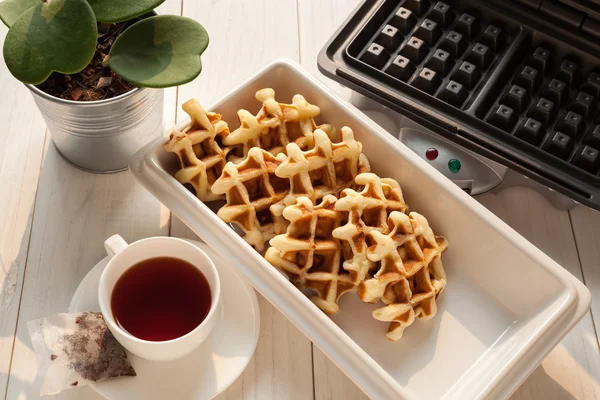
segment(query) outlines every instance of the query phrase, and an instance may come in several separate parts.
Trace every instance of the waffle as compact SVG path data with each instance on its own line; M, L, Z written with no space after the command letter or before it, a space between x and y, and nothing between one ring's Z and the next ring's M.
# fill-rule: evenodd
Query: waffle
M277 168L276 173L279 177L289 179L291 186L289 196L296 198L302 195L308 197L314 202L327 194L338 194L342 189L352 186L357 175L370 170L368 161L362 153L362 144L354 139L353 131L345 126L341 130L341 142L333 143L326 133L318 128L314 133L314 147L307 151L302 151L296 143L287 144L287 151L288 159Z
M335 229L332 233L334 237L341 240L345 245L345 252L351 256L345 256L344 269L349 272L353 282L357 285L366 279L369 272L374 266L374 262L367 257L367 250L368 246L367 239L369 234L374 231L387 232L388 228L387 221L388 214L394 211L405 212L407 208L399 185L395 180L387 178L380 178L372 173L362 173L355 178L355 184L365 187L360 193L352 189L345 189L341 192L340 199L336 202L335 210L348 213L348 220L345 225Z
M441 261L441 253L447 249L447 239L434 235L425 218L414 212L409 214L398 182L370 173L370 165L351 129L344 126L338 134L330 125L316 126L314 119L320 112L319 107L309 104L303 96L295 94L291 105L275 101L275 92L268 88L257 91L256 97L263 105L256 116L245 110L237 111L241 126L231 133L219 114L206 112L195 99L187 102L182 107L193 120L183 131L174 130L166 146L167 150L178 155L181 169L174 175L180 182L194 188L196 194L203 202L225 198L226 204L216 213L225 222L239 227L245 240L286 276L300 290L312 291L311 300L328 315L339 312L338 300L346 292L357 292L362 301L372 303L382 301L385 305L373 311L374 319L389 322L387 337L394 341L400 339L405 328L413 323L415 318L430 319L437 312L436 297L446 286L446 277Z
M288 158L274 171L278 177L289 179L290 183L290 192L281 203L274 205L271 210L276 217L276 233L283 233L287 227L287 221L281 216L285 206L293 204L299 196L308 197L314 204L325 195L330 194L338 196L342 189L353 186L355 177L359 174L370 170L368 160L362 152L362 144L354 139L353 130L345 126L341 130L341 141L333 144L327 133L317 128L314 133L314 148L304 151L295 143L290 143L286 146Z
M226 222L238 225L245 233L244 239L259 251L263 251L265 242L275 235L274 230L273 217L270 211L270 207L281 200L289 191L289 180L278 178L275 174L275 170L285 160L285 155L281 154L277 157L259 148L255 147L249 150L248 155L244 160L238 163L229 162L225 165L222 175L212 184L212 191L219 195L226 194L226 205L219 209L218 216Z
M341 269L341 243L331 235L332 231L340 225L342 218L342 214L335 210L334 206L337 199L331 195L326 195L318 206L313 206L312 200L307 197L299 197L295 204L285 208L283 215L290 223L286 234L279 235L270 240L271 247L267 250L265 257L269 262L288 276L293 284L302 289L308 288L316 292L316 296L311 297L312 301L321 309L328 314L334 314L339 310L338 301L342 294L356 289L348 273Z
M372 277L359 284L358 292L362 300L368 302L375 302L380 299L387 305L373 311L374 319L390 322L386 336L393 341L400 339L405 328L412 324L415 318L429 319L435 316L437 309L436 298L446 285L446 276L441 260L441 253L447 249L447 240L443 237L435 236L426 219L420 214L412 212L408 216L399 212L392 212L388 219L389 233L384 234L376 230L369 233L374 243L367 251L368 259L375 263L376 272Z
M292 104L285 104L275 101L275 90L268 88L256 91L256 99L263 103L259 113L255 116L246 110L238 110L238 117L241 125L224 139L223 143L228 146L242 146L242 158L246 157L250 149L257 146L275 155L284 152L288 143L297 143L303 150L313 146L313 133L318 127L326 132L331 138L335 140L335 129L330 125L322 125L317 127L313 119L320 114L320 108L315 105L309 104L303 96L298 94L293 97Z
M192 186L197 197L203 201L210 201L222 198L223 197L211 192L210 187L221 174L226 162L226 157L231 148L227 147L222 147L218 144L230 134L227 123L221 120L221 114L206 112L197 100L192 99L183 104L182 108L191 117L191 122L183 131L173 130L168 141L165 146L165 150L177 154L180 164L180 169L174 175L177 180L183 184L188 184Z

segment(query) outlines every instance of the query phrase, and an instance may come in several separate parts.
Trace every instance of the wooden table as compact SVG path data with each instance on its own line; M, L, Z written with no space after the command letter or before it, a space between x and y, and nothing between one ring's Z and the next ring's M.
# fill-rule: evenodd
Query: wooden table
M185 226L137 183L128 172L109 175L94 175L77 170L63 161L52 146L50 137L27 89L13 78L2 63L0 67L0 119L3 128L0 137L0 391L8 399L35 399L39 397L32 384L36 377L36 366L25 322L31 319L65 311L78 284L90 269L104 257L103 240L117 232L129 241L157 235L194 237ZM203 58L204 69L201 76L190 84L167 90L164 122L168 127L181 117L180 104L194 96L204 104L212 103L273 58L283 56L296 60L340 95L348 99L349 92L317 72L316 55L325 42L358 2L354 0L307 0L199 1L167 0L160 9L161 13L182 14L200 21L211 35L211 43ZM365 395L307 339L265 300L261 298L261 335L254 358L242 376L218 399L365 399ZM556 210L542 195L529 189L513 188L497 194L486 194L479 198L482 203L585 283L596 299L600 299L600 213L579 206L569 212ZM584 318L532 374L514 395L513 399L600 399L600 356L598 336L600 325L600 304L598 300ZM63 393L54 399L100 399L91 388L78 388ZM0 40L4 39L6 27L0 27Z

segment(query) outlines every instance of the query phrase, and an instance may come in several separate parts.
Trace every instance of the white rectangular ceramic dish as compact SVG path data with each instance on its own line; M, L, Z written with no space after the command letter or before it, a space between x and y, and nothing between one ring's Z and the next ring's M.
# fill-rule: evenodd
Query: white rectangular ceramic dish
M363 303L354 295L343 296L340 303L341 311L331 318L322 312L205 205L171 176L178 166L174 155L164 152L162 140L149 144L132 159L130 169L146 188L179 217L210 246L239 270L261 294L283 313L345 372L371 399L467 399L508 397L588 310L591 299L589 291L574 277L398 141L337 97L293 62L279 60L270 64L221 100L207 109L221 113L232 129L237 127L236 111L242 107L256 113L260 105L253 96L258 88L272 87L280 101L289 102L294 94L300 93L323 110L316 123L330 123L339 128L346 125L352 128L370 160L374 173L399 180L409 207L427 217L436 233L447 237L450 245L443 258L449 284L439 299L439 314L432 320L415 322L398 342L389 342L385 336L387 324L373 319L370 312L377 306Z

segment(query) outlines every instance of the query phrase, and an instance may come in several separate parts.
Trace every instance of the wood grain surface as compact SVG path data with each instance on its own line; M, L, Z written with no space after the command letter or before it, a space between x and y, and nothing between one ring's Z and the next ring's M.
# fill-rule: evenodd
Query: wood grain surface
M168 235L193 238L194 234L136 182L128 172L110 175L95 175L79 171L63 161L52 145L43 121L27 89L12 77L0 60L0 119L4 128L0 136L0 315L0 390L7 399L38 399L39 391L36 381L37 368L25 326L27 320L65 311L74 292L83 277L104 255L103 240L116 232L129 241L156 235ZM349 99L350 91L321 75L317 68L316 57L325 42L360 1L356 0L267 0L241 1L232 0L196 1L168 0L159 8L161 13L182 14L202 22L211 36L211 43L202 60L204 68L202 75L192 83L165 91L165 127L183 118L180 105L193 96L207 106L220 98L266 63L281 55L296 60L344 99ZM275 308L259 296L261 312L261 334L255 355L245 373L219 399L285 400L290 399L363 399L367 398L321 351L314 346ZM557 210L542 195L527 188L517 187L481 196L478 200L586 284L595 299L600 298L600 213L579 206L570 211ZM600 399L600 353L598 337L599 301L593 301L592 309L512 396L513 400L579 399ZM77 388L63 393L53 399L100 399L91 388ZM0 26L0 43L7 29Z

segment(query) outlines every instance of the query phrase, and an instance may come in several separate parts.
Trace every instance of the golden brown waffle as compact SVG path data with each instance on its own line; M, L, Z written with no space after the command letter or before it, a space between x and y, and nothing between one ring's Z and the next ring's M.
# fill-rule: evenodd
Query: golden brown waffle
M191 122L183 131L173 130L165 147L167 151L177 154L181 168L174 175L177 180L183 184L190 184L193 188L197 197L203 201L212 201L223 197L211 192L210 187L221 174L226 162L226 157L231 148L220 147L220 142L230 134L227 124L221 120L221 114L206 112L197 100L192 99L183 104L182 108L191 117Z
M327 133L317 128L314 133L314 148L304 151L295 143L288 143L287 148L288 158L274 171L278 177L289 179L290 183L290 192L281 202L275 205L271 209L276 218L276 233L283 233L287 227L287 221L281 216L284 208L294 203L298 197L303 196L308 197L314 204L325 195L330 194L338 196L342 189L354 186L354 179L358 174L369 171L370 167L366 157L362 152L362 144L354 139L353 131L345 126L341 130L341 141L333 144Z
M263 103L259 113L255 116L246 110L238 110L238 116L241 126L232 132L223 142L226 146L242 146L242 158L246 157L251 147L259 147L275 155L284 152L288 143L296 143L303 149L311 148L313 144L313 133L316 128L320 128L333 138L335 137L335 129L330 125L315 126L314 118L320 114L320 108L315 105L309 104L302 95L295 95L291 104L278 103L275 99L274 89L266 88L256 92L256 99Z
M337 194L343 189L353 185L355 177L363 172L368 172L370 169L367 158L362 154L362 144L354 139L353 131L345 126L341 130L341 142L333 143L326 133L318 128L314 133L314 148L303 152L296 143L287 144L287 151L288 159L277 168L276 173L278 177L289 179L291 184L289 196L295 199L300 196L309 197L313 203L327 194Z
M394 341L400 339L405 328L412 324L416 318L429 319L437 312L436 298L446 285L446 277L440 256L449 246L445 238L435 236L424 216L413 212L409 214L398 182L370 173L370 165L351 129L343 126L338 139L337 132L329 125L317 126L314 120L320 113L319 107L308 103L302 95L295 95L291 104L277 103L274 90L268 88L257 91L256 98L263 104L257 115L239 109L240 127L231 133L219 114L206 112L195 99L187 102L182 107L193 121L182 132L174 130L166 146L167 150L177 154L182 168L174 175L182 183L191 185L201 200L210 201L225 197L227 203L217 213L222 220L240 227L247 242L263 254L268 241L271 247L266 250L265 258L289 277L290 281L302 290L309 289L317 293L310 299L327 314L334 314L339 310L338 301L342 294L357 290L362 301L372 303L381 301L386 305L373 311L374 319L389 322L387 337Z
M331 235L332 231L341 224L342 214L334 209L336 198L331 195L326 195L318 206L313 206L312 200L307 197L299 197L295 204L285 208L283 215L290 223L286 234L276 236L269 242L272 246L267 251L265 257L272 265L284 272L297 287L301 289L310 288L317 294L310 299L327 314L334 314L339 310L338 301L341 295L347 292L355 290L355 286L347 272L341 269L341 243Z
M435 236L426 219L420 214L412 212L408 216L400 212L392 212L388 219L389 233L384 234L376 230L369 233L374 243L367 251L368 259L375 264L376 274L359 285L358 291L362 301L375 302L381 298L387 305L373 311L374 319L390 322L386 336L393 341L400 339L405 328L412 324L415 318L429 319L435 316L437 309L436 298L446 285L446 276L441 260L441 254L449 247L445 237Z
M270 207L281 200L289 191L289 180L278 178L275 174L275 170L285 160L285 155L281 154L277 157L259 148L255 147L250 150L247 157L241 162L237 164L229 161L225 166L222 174L214 183L211 190L216 194L226 194L226 205L219 209L218 216L226 222L237 224L245 233L244 239L259 251L264 250L264 243L275 235L274 231L273 218L270 211Z
M374 266L374 262L368 259L367 254L368 243L367 238L372 231L388 232L387 217L393 211L405 212L407 208L399 185L395 180L387 178L380 178L372 173L362 173L355 178L355 183L364 189L360 192L350 189L343 190L335 206L337 211L348 213L348 222L334 231L332 236L345 242L345 261L343 265L344 269L348 271L353 281L357 285L366 279L369 272Z

